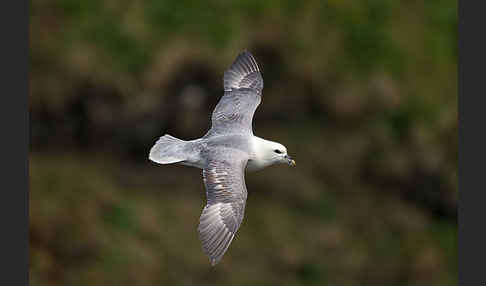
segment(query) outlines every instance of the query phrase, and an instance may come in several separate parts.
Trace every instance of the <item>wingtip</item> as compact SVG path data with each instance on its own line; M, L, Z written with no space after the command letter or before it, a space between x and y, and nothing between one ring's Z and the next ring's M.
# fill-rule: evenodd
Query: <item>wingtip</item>
M235 63L237 63L245 60L242 59L248 59L249 63L254 65L255 70L258 71L259 71L259 67L255 58L251 52L249 50L245 49L243 51L239 53L234 62Z
M245 49L241 51L239 55L248 55L253 57L252 53L247 49Z
M216 264L218 264L219 261L217 261L214 259L210 259L210 263L213 268Z
M253 55L246 49L240 52L229 68L224 73L223 80L224 90L231 90L237 88L253 88L259 90L263 89L263 80L260 74L260 68L256 60Z

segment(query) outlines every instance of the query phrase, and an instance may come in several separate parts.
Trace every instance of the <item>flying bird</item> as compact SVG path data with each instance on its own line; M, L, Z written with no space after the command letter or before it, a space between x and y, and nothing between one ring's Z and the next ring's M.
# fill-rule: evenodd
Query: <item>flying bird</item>
M284 145L255 136L252 129L252 119L255 111L261 101L263 85L263 79L258 66L253 56L247 51L243 51L237 57L228 70L224 72L223 80L224 94L213 111L211 128L204 136L198 139L187 141L179 139L167 134L159 138L149 152L149 160L161 164L178 164L195 167L202 169L202 175L206 191L207 203L202 211L198 228L199 236L202 243L203 252L209 257L211 265L216 265L226 252L243 220L247 195L247 189L245 183L245 171L256 171L276 163L284 163L295 167L295 161L287 154L287 150Z

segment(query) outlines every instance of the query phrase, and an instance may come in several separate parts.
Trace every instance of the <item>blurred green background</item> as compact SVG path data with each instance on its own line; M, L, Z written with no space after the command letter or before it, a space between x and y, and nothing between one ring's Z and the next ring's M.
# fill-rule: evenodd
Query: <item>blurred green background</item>
M408 1L336 1L220 1L32 0L30 7L30 53L31 57L30 96L30 285L429 285L457 285L457 31L457 2L452 0ZM161 166L148 161L148 151L158 137L166 133L188 140L202 136L210 126L210 114L222 94L222 74L243 49L251 51L259 63L265 82L262 102L254 117L254 134L284 143L298 163L294 169L280 164L246 176L249 193L244 222L223 260L214 269L202 251L197 233L198 218L206 200L200 170L182 166Z

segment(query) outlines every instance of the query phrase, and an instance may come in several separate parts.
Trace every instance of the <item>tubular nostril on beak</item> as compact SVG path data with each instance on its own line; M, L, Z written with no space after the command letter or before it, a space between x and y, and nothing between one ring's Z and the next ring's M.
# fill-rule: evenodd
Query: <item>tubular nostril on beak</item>
M289 165L291 166L295 166L296 164L295 160L293 160L287 153L284 157Z

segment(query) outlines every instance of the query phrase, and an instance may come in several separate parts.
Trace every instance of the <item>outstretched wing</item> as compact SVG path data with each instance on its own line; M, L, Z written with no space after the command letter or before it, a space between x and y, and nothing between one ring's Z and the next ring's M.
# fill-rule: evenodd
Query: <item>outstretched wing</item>
M244 176L244 171L247 160L238 154L236 154L233 159L213 160L209 162L207 168L203 169L203 178L206 190L207 199L207 203L202 212L198 229L199 235L204 253L209 257L212 266L220 261L233 239L243 219L247 193ZM229 155L227 150L225 155ZM233 160L235 157L240 159Z
M252 121L254 113L261 101L261 94L263 86L263 80L256 62L252 55L249 52L245 51L239 55L231 66L224 74L224 94L215 108L212 115L212 127L208 134L232 134L236 133L243 134L252 134Z

